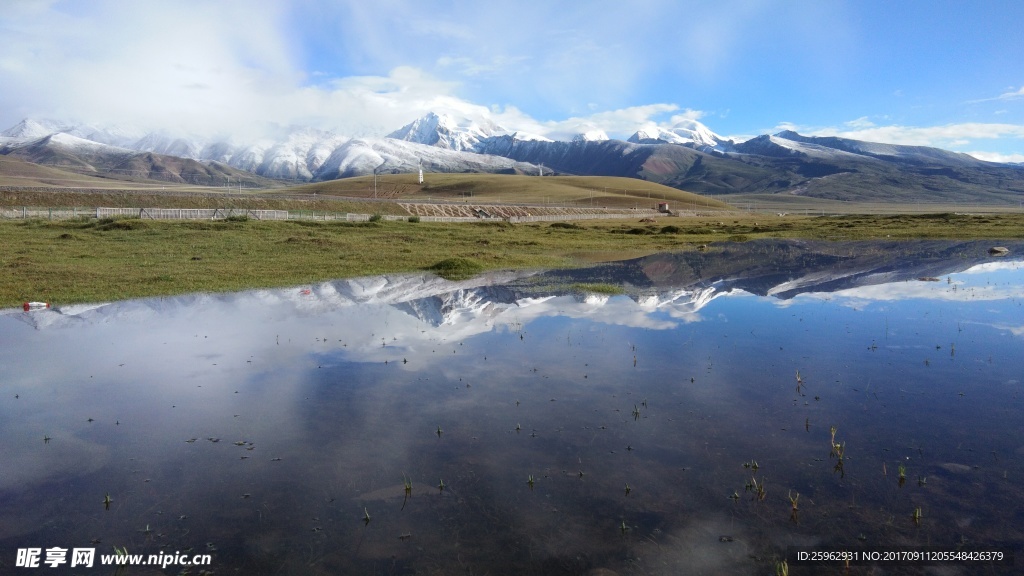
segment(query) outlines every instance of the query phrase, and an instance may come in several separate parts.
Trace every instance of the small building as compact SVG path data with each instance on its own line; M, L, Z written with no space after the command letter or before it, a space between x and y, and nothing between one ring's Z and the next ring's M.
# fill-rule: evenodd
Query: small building
M657 208L658 212L663 213L669 213L670 211L667 202L660 202L662 203L658 203Z

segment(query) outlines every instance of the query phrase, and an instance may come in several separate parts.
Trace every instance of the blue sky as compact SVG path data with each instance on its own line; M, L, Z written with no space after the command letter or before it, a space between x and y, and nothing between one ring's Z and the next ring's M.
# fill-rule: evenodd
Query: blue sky
M497 2L380 0L376 2L274 1L201 2L5 0L0 22L0 125L3 129L31 116L201 134L256 135L273 126L311 125L351 135L382 135L432 110L473 117L488 116L509 128L556 137L595 126L623 139L645 124L671 125L680 118L697 119L719 134L740 139L787 128L811 135L838 135L874 141L937 146L972 153L987 159L1024 161L1024 2L866 1L665 1Z

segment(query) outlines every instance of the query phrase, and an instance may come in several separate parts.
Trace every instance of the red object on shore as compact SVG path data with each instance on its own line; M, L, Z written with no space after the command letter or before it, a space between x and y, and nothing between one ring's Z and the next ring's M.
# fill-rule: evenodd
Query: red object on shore
M45 309L50 308L50 302L24 302L23 307L24 311L28 311Z

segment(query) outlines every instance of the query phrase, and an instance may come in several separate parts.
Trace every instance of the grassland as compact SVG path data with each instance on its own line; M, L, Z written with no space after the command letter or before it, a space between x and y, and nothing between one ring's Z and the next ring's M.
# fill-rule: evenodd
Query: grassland
M257 210L277 210L392 214L407 216L408 212L392 201L355 201L343 198L316 196L291 196L267 193L239 195L224 193L194 192L179 189L157 190L71 190L22 189L13 191L0 192L0 207L69 207L196 208L231 208Z
M356 197L406 201L457 200L481 203L511 203L541 205L555 203L562 205L625 208L638 206L650 207L661 201L668 202L671 207L682 209L729 209L728 205L720 201L651 182L631 178L590 176L557 176L543 177L520 175L434 173L426 175L424 185L418 184L418 174L381 175L376 178L368 176L302 185L281 190L281 194Z
M307 222L207 221L166 222L134 219L89 221L0 221L0 307L13 307L27 300L44 300L62 304L178 294L197 291L217 292L262 287L290 286L344 277L435 269L439 274L458 277L484 270L571 267L593 262L636 257L660 251L691 250L713 241L744 241L760 238L814 238L834 240L881 238L959 238L1000 239L1024 238L1024 214L971 216L954 214L828 217L722 214L709 217L666 217L653 224L634 221L589 221L573 224L452 224L396 222L351 223Z

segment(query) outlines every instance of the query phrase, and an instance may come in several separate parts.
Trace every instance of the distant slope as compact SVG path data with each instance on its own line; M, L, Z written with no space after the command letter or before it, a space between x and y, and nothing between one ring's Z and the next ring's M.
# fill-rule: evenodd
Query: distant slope
M393 200L472 199L479 202L525 203L529 204L568 203L579 205L619 207L654 207L659 202L667 202L672 209L703 208L730 209L727 204L694 194L655 183L631 178L595 176L549 176L545 177L521 175L426 173L424 185L417 184L418 174L379 175L376 184L376 198ZM297 186L281 190L281 193L330 195L366 198L374 196L374 178L370 176L357 177Z
M701 194L786 194L846 201L907 202L967 202L1017 205L1024 194L1024 171L1021 167L980 161L966 155L930 148L874 144L838 139L808 138L794 139L764 135L734 146L734 152L705 152L677 144L641 144L618 141L569 143L559 142L518 141L508 137L491 139L486 152L534 164L541 164L560 173L616 175L643 179Z
M239 184L248 188L276 185L273 181L215 162L205 163L175 156L136 151L99 143L63 133L55 133L38 139L18 142L8 142L0 146L0 156L88 176L101 176L105 178L137 182L155 181L165 183L188 184L219 187Z
M36 164L23 160L6 156L0 156L0 186L11 187L63 187L86 188L109 188L117 184L109 179L95 176L82 175L78 173Z

